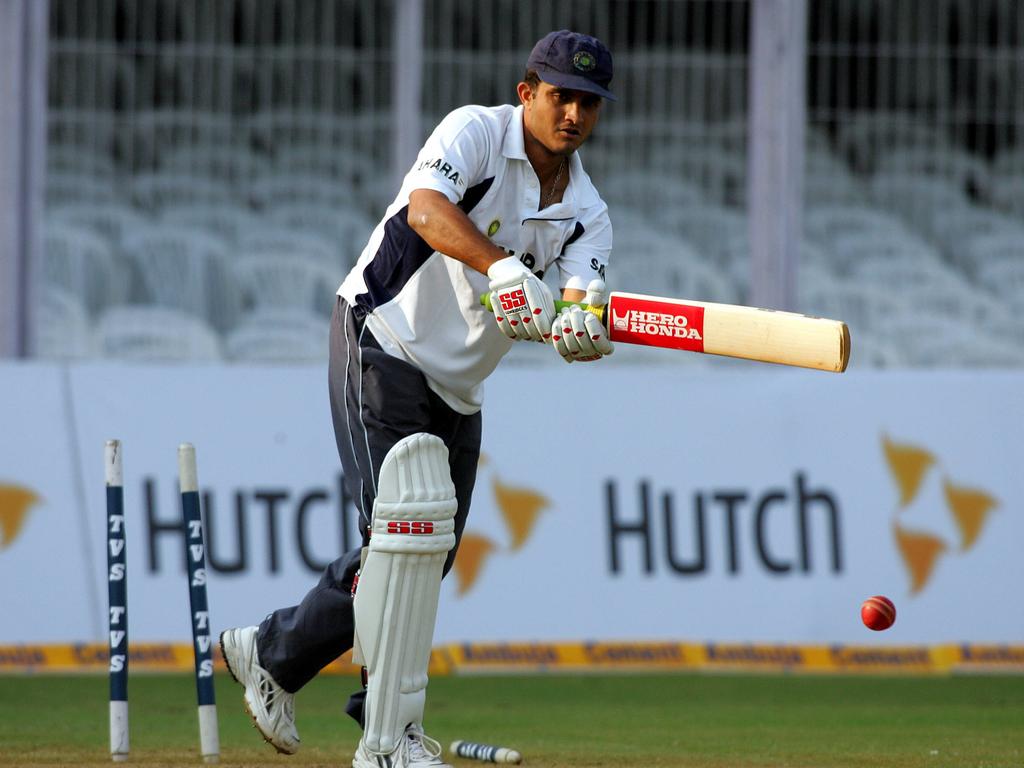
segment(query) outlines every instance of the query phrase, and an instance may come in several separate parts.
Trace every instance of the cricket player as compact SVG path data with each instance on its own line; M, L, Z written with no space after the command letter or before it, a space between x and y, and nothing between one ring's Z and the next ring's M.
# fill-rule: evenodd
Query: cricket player
M548 343L566 362L599 360L613 351L605 330L593 315L575 306L558 313L543 275L556 268L564 300L604 303L604 275L612 244L609 214L576 153L594 129L612 77L612 55L598 39L563 29L544 36L531 51L524 80L517 85L519 106L466 106L449 113L430 135L356 264L340 286L330 329L329 389L334 429L347 487L358 506L364 546L335 560L299 605L274 611L257 627L228 629L219 638L230 673L245 688L244 701L260 732L279 752L291 754L299 748L292 695L347 649L364 668L365 689L351 697L347 709L364 730L353 760L354 768L444 767L439 743L423 733L427 670L442 576L451 568L468 513L480 450L482 384L514 342ZM482 307L478 297L489 291L493 311Z

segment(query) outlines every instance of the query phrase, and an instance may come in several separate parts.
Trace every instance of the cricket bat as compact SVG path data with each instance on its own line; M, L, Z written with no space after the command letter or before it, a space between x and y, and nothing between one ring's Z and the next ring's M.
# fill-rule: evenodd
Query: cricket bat
M841 321L813 317L795 313L735 305L675 299L612 291L606 307L585 306L601 320L613 342L668 348L842 373L848 366L851 342L847 325ZM490 309L489 294L485 294L480 301ZM571 303L556 300L556 308L560 310Z

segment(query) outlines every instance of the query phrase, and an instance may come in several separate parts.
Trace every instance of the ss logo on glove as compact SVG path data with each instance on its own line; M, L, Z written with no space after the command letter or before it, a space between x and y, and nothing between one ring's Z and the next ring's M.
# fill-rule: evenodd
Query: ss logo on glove
M524 290L520 288L506 293L502 293L498 294L498 299L503 310L507 312L519 309L525 307L527 302Z
M489 286L491 307L499 330L508 338L514 340L531 340L546 343L551 337L551 323L556 314L553 294L544 282L512 255L492 263L488 269Z

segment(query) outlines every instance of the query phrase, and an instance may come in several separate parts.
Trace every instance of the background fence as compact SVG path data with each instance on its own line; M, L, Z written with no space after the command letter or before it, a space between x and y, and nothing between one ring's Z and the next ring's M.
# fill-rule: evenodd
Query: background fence
M751 2L744 0L577 0L562 3L453 0L422 0L422 50L394 49L400 3L354 0L51 0L45 248L34 350L40 358L112 357L139 359L323 360L330 297L395 191L396 70L407 56L422 63L419 105L423 132L456 105L511 102L531 44L552 28L571 27L599 35L615 53L617 103L609 104L582 158L610 206L616 241L609 278L611 287L735 303L749 298L748 149ZM854 366L1021 366L1024 357L1024 8L1008 0L821 0L808 4L805 209L797 310L846 319L854 333Z

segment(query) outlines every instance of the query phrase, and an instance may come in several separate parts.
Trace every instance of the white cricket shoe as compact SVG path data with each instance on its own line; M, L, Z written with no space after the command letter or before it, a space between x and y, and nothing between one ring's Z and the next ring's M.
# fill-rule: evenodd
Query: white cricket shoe
M285 691L259 663L256 644L257 626L225 630L220 636L220 645L228 670L234 679L245 688L244 701L247 710L259 732L280 754L295 754L299 749L300 741L294 722L294 694Z
M389 754L379 754L368 751L363 740L360 741L352 762L353 768L453 768L441 759L442 748L439 742L425 734L420 725L414 723L407 726L404 736L396 750Z

